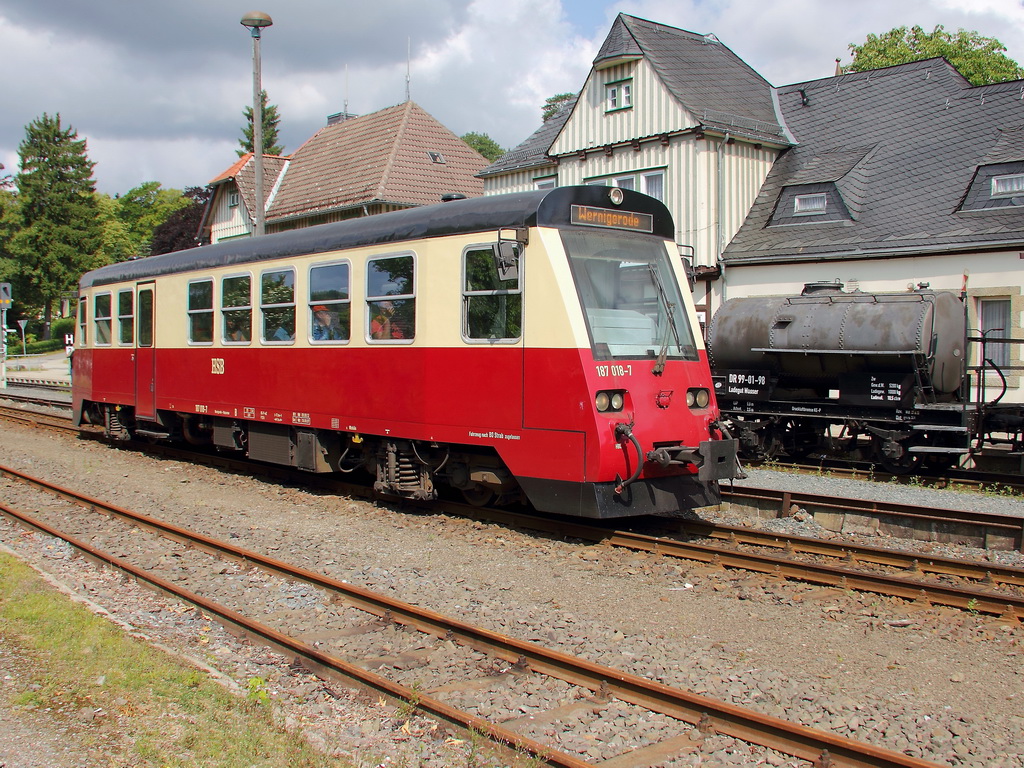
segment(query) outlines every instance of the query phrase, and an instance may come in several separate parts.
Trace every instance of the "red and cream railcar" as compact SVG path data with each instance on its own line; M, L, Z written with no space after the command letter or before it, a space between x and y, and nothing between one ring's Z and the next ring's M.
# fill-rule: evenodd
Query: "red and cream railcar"
M669 213L659 201L630 191L589 186L455 201L119 263L87 273L81 280L73 385L76 423L102 424L111 439L142 437L206 444L314 472L369 471L382 495L429 500L449 486L475 502L526 500L540 511L594 517L673 513L719 502L718 483L735 469L735 441L722 438L710 375Z

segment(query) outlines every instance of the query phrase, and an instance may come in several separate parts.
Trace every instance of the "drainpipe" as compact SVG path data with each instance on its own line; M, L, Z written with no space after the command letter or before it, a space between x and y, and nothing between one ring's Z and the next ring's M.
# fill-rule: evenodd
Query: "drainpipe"
M722 266L720 289L721 294L720 298L721 302L725 302L725 288L724 265L722 265L722 252L724 251L722 217L724 206L724 180L723 161L724 149L730 138L728 130L719 144L717 151L717 182L716 189L717 193L716 228L716 265ZM709 291L708 298L710 299L710 282L708 283ZM706 302L710 305L710 300ZM709 315L711 309L709 305Z

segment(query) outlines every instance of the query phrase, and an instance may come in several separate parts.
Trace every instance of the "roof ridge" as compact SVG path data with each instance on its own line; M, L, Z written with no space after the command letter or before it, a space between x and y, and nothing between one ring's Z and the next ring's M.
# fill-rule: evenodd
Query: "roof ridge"
M391 174L406 132L411 113L411 108L413 104L412 100L407 100L403 105L403 113L393 140L390 153L382 175L380 177L377 192L376 199L384 199L385 190L387 189Z

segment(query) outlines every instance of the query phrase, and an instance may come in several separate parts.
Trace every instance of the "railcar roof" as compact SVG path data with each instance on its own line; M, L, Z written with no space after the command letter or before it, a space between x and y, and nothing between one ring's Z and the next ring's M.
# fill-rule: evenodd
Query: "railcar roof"
M80 288L144 279L182 272L334 251L354 247L403 242L462 233L493 231L503 228L527 227L536 225L563 226L568 225L570 204L608 207L608 188L601 186L581 186L480 197L397 211L257 237L243 238L106 266L86 273L80 280ZM670 214L661 202L635 192L625 190L623 209L653 214L655 236L673 238L674 230Z

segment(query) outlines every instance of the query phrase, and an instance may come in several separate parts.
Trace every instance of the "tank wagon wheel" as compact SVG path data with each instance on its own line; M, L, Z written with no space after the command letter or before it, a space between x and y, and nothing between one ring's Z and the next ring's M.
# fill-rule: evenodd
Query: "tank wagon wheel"
M883 469L887 472L894 475L902 475L909 474L920 467L920 457L907 451L909 444L904 441L899 441L875 435L872 439L872 449L873 460Z

